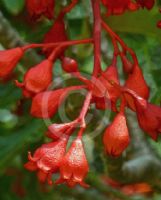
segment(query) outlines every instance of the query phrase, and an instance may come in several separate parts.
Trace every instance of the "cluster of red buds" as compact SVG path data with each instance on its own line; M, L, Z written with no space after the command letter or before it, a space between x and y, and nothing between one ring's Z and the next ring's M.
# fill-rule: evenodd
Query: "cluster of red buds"
M154 0L114 0L91 0L92 9L93 9L94 22L93 37L80 40L69 40L66 30L64 19L66 14L78 3L78 0L72 0L70 4L62 8L56 18L53 20L55 0L26 0L27 9L32 19L35 20L41 17L42 15L53 21L51 29L45 34L43 43L39 44L31 44L8 50L0 51L0 78L4 78L10 74L15 68L19 61L28 49L35 48L41 48L46 57L42 62L32 67L25 73L23 82L15 81L16 86L22 89L24 98L30 98L32 102L31 111L31 115L38 118L50 118L54 116L67 94L71 91L85 89L87 92L83 106L78 117L73 122L58 124L53 124L49 126L46 135L52 141L39 147L32 156L30 152L28 154L28 161L25 165L25 168L31 171L37 171L38 178L42 182L46 181L52 185L52 175L59 172L61 177L54 184L66 183L70 187L80 184L84 187L88 187L84 180L89 170L88 164L82 140L83 134L86 128L86 116L91 104L95 104L96 108L102 110L111 109L116 115L111 125L108 126L104 132L103 141L106 153L114 157L120 156L129 144L130 138L125 115L125 109L128 108L135 112L137 116L139 125L152 139L157 140L158 136L161 131L161 108L148 102L149 94L149 88L145 80L137 59L135 52L125 44L123 40L109 27L102 18L100 10L101 4L107 7L107 15L114 15L123 14L126 10L135 11L141 8L151 9L154 4ZM86 44L89 43L94 46L94 64L92 76L89 80L81 74L77 61L71 57L66 57L65 52L68 47L79 44ZM64 72L69 73L74 77L80 80L83 84L54 90L48 90L53 78L52 72L54 64L57 59L61 60L61 65ZM103 29L110 36L113 46L113 58L111 64L103 71L101 67L101 33ZM126 76L123 86L120 82L117 66L117 58L121 58L123 71ZM67 145L70 137L77 130L79 135L73 141L69 149L67 151ZM111 107L107 102L110 102ZM100 88L100 82L102 83Z

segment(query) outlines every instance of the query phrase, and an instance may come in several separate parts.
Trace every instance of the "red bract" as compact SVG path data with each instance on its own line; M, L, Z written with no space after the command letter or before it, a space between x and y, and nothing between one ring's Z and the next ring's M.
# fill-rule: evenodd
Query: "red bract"
M157 139L159 133L161 133L161 108L158 106L148 103L145 99L138 97L135 101L136 108L138 121L141 128L147 133L155 140Z
M114 120L110 126L106 129L104 134L103 141L106 153L114 157L120 156L122 152L126 149L129 144L130 140L129 134L127 126L125 117L123 113L118 113L120 114L117 114Z
M125 87L126 87L134 91L138 95L146 99L148 99L149 95L149 87L148 87L146 82L143 76L143 74L140 68L138 67L140 66L135 65L133 68L132 74L131 72L128 77L128 78L125 83ZM126 94L125 97L128 105L131 109L135 110L135 106L134 101L132 97L130 95Z
M78 139L74 140L69 150L62 160L60 167L60 172L61 176L59 180L56 181L57 184L62 183L68 183L66 184L70 187L73 187L77 184L79 184L84 187L88 187L88 186L83 180L87 174L89 170L89 168L88 164L84 150L83 144L81 139L80 138L76 138Z
M64 57L62 60L62 67L65 72L70 73L74 72L78 72L78 62L77 64L76 60L73 59L68 57Z
M123 13L127 10L129 10L133 11L138 9L138 5L137 4L132 2L132 0L114 0L116 1L112 0L102 0L102 3L106 6L108 11L108 15L119 15Z
M16 65L19 61L23 55L24 53L23 49L19 47L16 47L18 48L14 48L9 50L0 51L0 78L4 78L4 77L9 75L16 66Z
M51 84L52 80L52 69L53 63L49 60L44 60L44 61L28 70L24 77L24 82L22 83L15 83L24 90L24 95L26 91L27 92L32 94L36 94L45 90Z
M66 147L68 140L68 138L60 138L62 139L54 142L51 142L47 144L42 145L41 147L37 149L32 157L30 152L28 153L28 157L29 161L24 165L27 170L32 171L38 171L38 178L40 182L44 182L47 180L49 184L52 184L52 182L51 178L52 174L58 172L60 164L65 153Z
M42 15L46 16L47 18L52 19L53 17L54 8L55 0L26 0L26 5L29 13L32 19L37 19Z
M68 40L68 39L65 28L64 18L64 14L60 14L53 24L53 25L49 31L45 34L43 42L46 43L51 43L62 42ZM50 54L55 48L48 48L44 47L43 50L43 51L48 57ZM65 47L61 47L59 50L59 52L57 52L57 56L60 57L58 56L63 56L64 54L65 49L66 49Z
M153 5L154 7L155 0L136 0L136 2L140 5L141 5L142 8L144 8L144 7L148 9L148 10L152 9Z

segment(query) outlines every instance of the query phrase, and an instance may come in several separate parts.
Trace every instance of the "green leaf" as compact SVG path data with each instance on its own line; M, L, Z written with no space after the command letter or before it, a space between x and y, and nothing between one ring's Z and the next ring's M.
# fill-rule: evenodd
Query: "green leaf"
M10 163L16 156L18 154L20 155L23 149L27 147L27 145L40 139L43 133L44 129L44 127L41 121L42 120L35 120L35 119L30 122L29 122L24 126L14 132L12 132L12 134L8 136L1 136L0 139L0 150L1 148L0 155L0 169L6 168L6 165Z
M11 14L16 15L17 15L23 10L25 2L24 0L3 0L3 2L6 8Z

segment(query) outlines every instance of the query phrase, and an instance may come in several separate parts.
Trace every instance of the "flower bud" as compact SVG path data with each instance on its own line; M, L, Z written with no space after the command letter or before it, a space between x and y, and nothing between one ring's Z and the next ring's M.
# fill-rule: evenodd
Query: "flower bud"
M73 86L65 88L54 90L55 91L50 91L42 92L38 94L33 98L32 102L31 111L30 111L33 116L40 118L49 118L53 116L57 111L58 107L63 101L66 95L71 91L80 87L75 86L71 87Z
M43 91L51 84L52 80L52 69L53 63L49 60L46 59L39 64L35 66L28 70L24 77L24 85L25 89L29 91L34 93L38 93Z
M11 49L7 50L4 50L0 51L0 78L4 78L4 77L9 75L16 66L19 61L23 55L24 51L23 52L22 48L18 47L16 48Z
M78 72L78 63L73 59L68 57L64 57L62 60L62 67L65 72L70 73L74 72Z

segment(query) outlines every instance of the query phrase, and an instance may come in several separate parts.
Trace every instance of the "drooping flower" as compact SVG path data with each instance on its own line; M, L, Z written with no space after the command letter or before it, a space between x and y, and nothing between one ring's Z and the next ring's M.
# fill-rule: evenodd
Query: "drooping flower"
M62 160L60 167L60 175L61 173L60 179L59 179L55 182L58 184L62 183L66 183L69 187L73 187L77 184L79 184L84 187L88 187L88 185L84 182L84 178L85 178L89 170L89 168L88 164L84 150L83 144L81 139L78 136L73 142L69 150L66 154Z
M71 91L78 89L82 89L84 87L80 86L72 86L70 87L59 89L52 91L47 91L36 94L32 100L31 113L34 117L43 118L49 118L53 116L57 111L58 107L60 106L67 94Z
M55 0L26 0L26 3L27 9L32 19L37 19L42 15L46 16L48 19L52 19L53 18L53 14L54 10Z
M24 50L22 48L18 47L16 48L11 49L7 50L4 50L0 51L0 78L3 78L9 75L13 70L16 66L19 61L23 55L24 54Z
M53 64L50 60L46 59L37 65L33 67L27 71L24 77L24 81L25 82L21 83L16 82L16 85L24 90L24 94L36 94L41 92L45 90L51 84L52 80L52 68Z
M122 152L126 149L129 144L130 140L129 134L127 126L125 117L123 113L118 113L114 119L114 120L111 125L106 128L103 138L103 141L106 153L114 157L120 156Z
M63 100L65 98L63 98L67 91L66 87L65 89L60 89L53 91L48 91L42 92L38 94L33 98L32 103L31 109L31 113L34 117L43 118L49 118L53 116L57 111L59 105Z
M141 128L155 140L157 140L159 132L160 134L161 132L161 109L160 107L149 103L144 99L140 97L137 97L135 100L136 110L138 121Z
M53 43L66 41L68 38L66 32L64 20L64 13L60 13L60 14L54 22L50 30L45 34L43 42L46 43ZM56 48L54 47L45 47L42 49L43 53L45 53L46 56L49 56L51 52ZM64 50L65 52L66 47L63 47L59 49L59 52L57 52L57 57L60 57L64 55Z
M138 5L131 0L114 0L116 1L112 0L102 0L102 2L107 8L108 15L118 15L122 14L127 10L134 11L138 9Z
M109 106L110 106L108 101L107 100L107 99L110 100L112 108L115 110L113 105L115 105L117 100L120 95L120 90L109 82L113 81L116 85L117 83L119 86L119 81L118 74L116 66L112 65L108 67L106 71L102 72L100 76L93 85L95 86L93 92L94 100L98 109L105 109Z
M53 124L48 127L48 131L46 133L47 137L52 138L50 139L56 140L63 136L65 134L66 134L70 135L77 126L78 124L78 120L74 120L74 121L68 123L58 124Z
M28 158L29 160L24 166L27 170L32 171L37 171L37 175L40 182L44 182L46 181L49 183L47 184L52 184L52 182L51 177L53 173L57 173L59 169L60 165L61 162L66 150L66 146L68 141L68 137L64 137L59 140L45 144L44 144L39 148L35 151L34 155L32 157L30 151L28 154Z
M143 99L148 99L149 97L149 87L148 87L143 75L143 74L140 68L138 67L140 66L134 65L133 70L129 75L128 78L125 83L125 87L128 88L133 91L138 95L141 97L145 98ZM133 110L135 110L135 106L133 97L129 96L131 95L125 94L126 102L127 100L127 105Z

